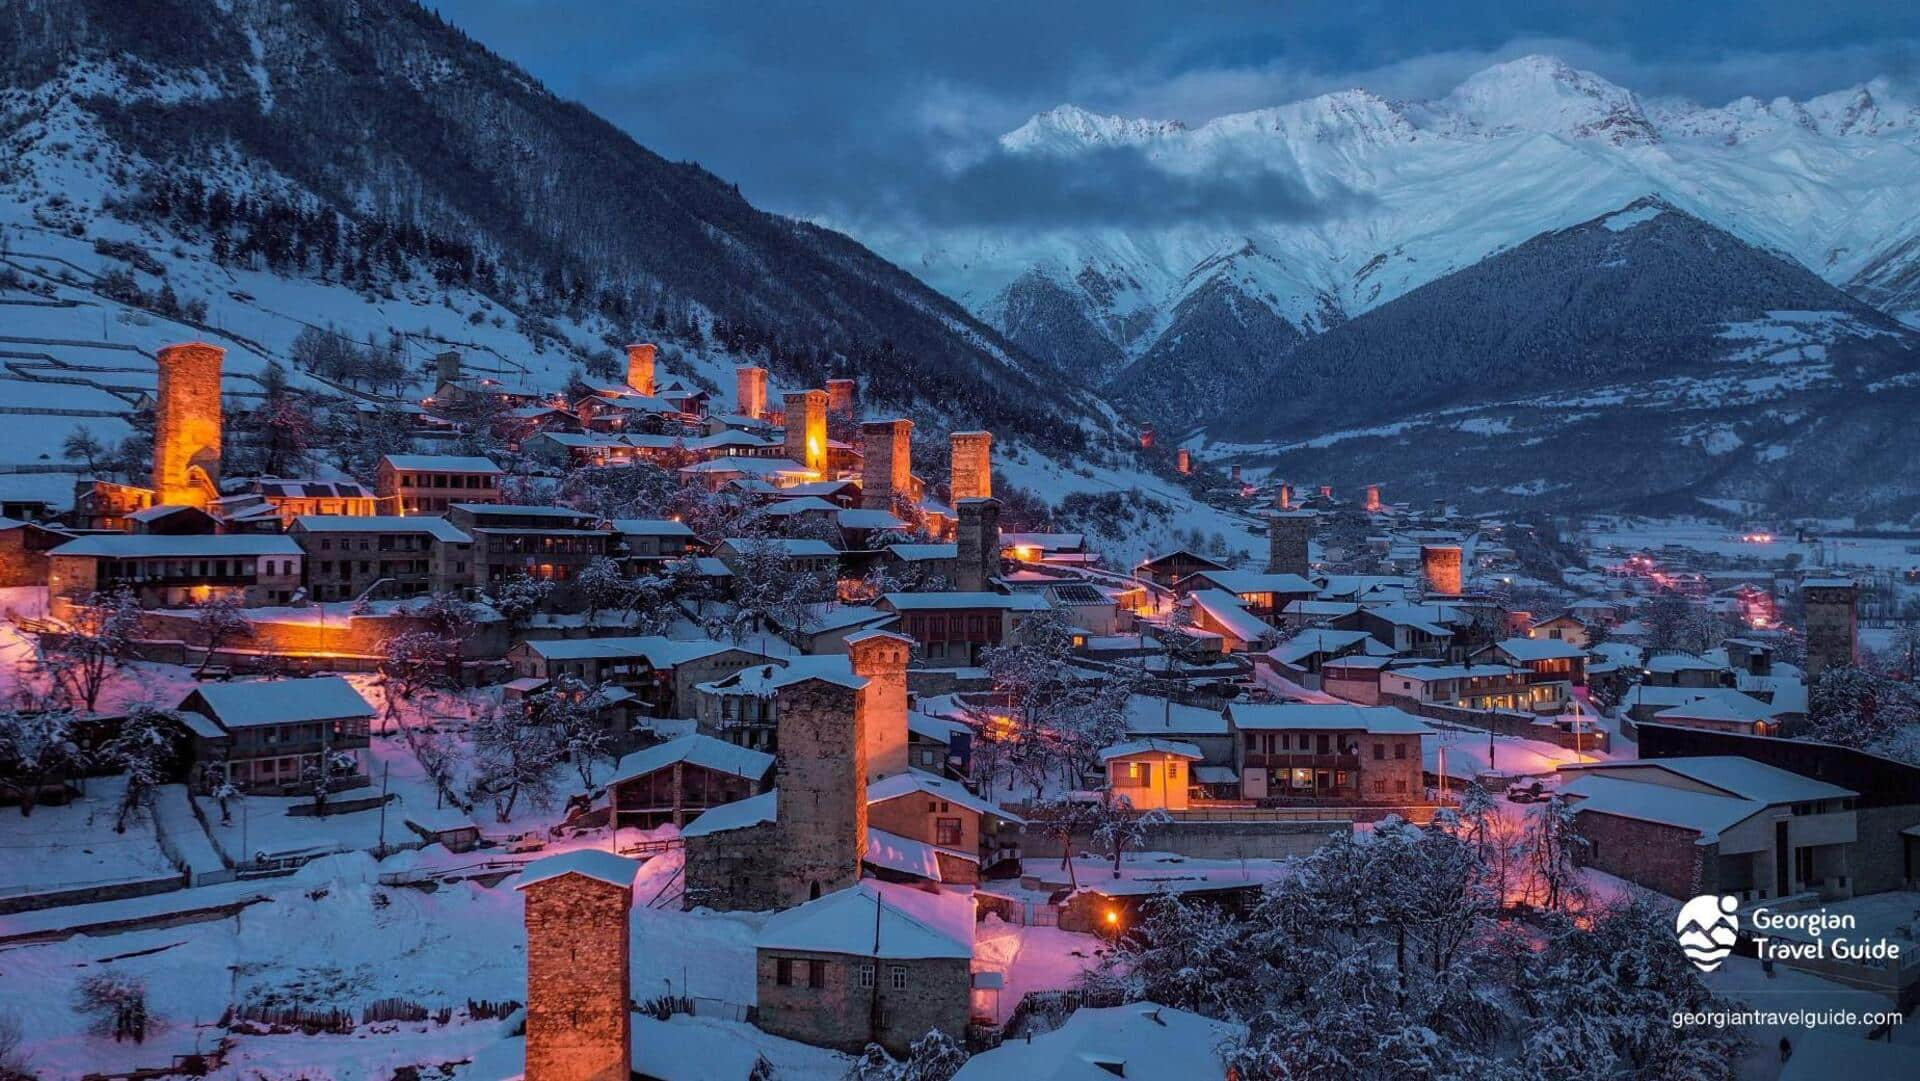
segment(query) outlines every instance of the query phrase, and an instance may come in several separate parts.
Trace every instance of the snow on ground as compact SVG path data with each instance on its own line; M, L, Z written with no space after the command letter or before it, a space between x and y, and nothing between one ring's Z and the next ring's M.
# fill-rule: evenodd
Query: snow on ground
M1104 943L1096 936L1065 931L1057 927L1012 925L991 914L977 926L973 970L1004 973L1005 982L998 999L996 1020L1004 1021L1024 996L1033 992L1073 988L1083 970L1097 966Z
M84 794L64 806L38 805L28 817L15 808L0 808L0 896L77 889L158 878L178 874L161 849L151 820L144 815L132 821L124 834L113 831L126 779L118 775L87 779Z

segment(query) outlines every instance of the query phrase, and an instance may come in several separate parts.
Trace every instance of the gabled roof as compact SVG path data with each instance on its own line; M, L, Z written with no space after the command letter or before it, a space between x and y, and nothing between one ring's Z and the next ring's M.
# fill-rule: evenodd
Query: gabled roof
M477 456L412 454L389 454L382 457L383 462L395 469L405 471L476 473L488 474L500 474L504 471L488 458Z
M1311 595L1318 592L1317 587L1302 576L1291 574L1275 574L1238 570L1206 570L1189 575L1183 582L1197 579L1208 582L1226 591L1237 594L1274 593Z
M613 519L608 521L615 532L629 536L652 536L693 538L693 532L686 524L672 519Z
M1859 793L1751 759L1729 755L1626 760L1618 762L1571 764L1561 767L1562 771L1580 774L1605 774L1613 770L1629 768L1644 769L1649 767L1717 789L1729 795L1768 804L1777 804L1846 798Z
M1536 661L1558 659L1577 659L1585 656L1584 651L1566 642L1552 639L1536 639L1520 637L1514 637L1501 640L1494 644L1494 648L1523 663Z
M973 950L974 904L970 894L957 891L925 893L910 887L891 889L868 880L768 917L755 946L760 949L833 953L885 959L971 959Z
M1394 707L1345 704L1293 703L1250 703L1234 702L1227 706L1228 715L1235 727L1245 730L1339 730L1362 731L1373 734L1431 734L1432 730L1416 717Z
M1021 817L975 795L958 782L911 769L904 773L892 775L873 782L868 787L868 801L870 805L912 794L927 795L979 813L1016 823L1025 822Z
M629 754L620 759L614 774L606 783L611 785L647 775L679 763L683 763L756 781L763 779L774 766L773 755L698 733L684 736L656 746Z
M302 515L295 518L294 524L302 531L309 533L405 533L426 534L439 541L457 543L470 543L472 538L442 517L385 515L369 516L331 515Z
M924 543L897 543L886 546L885 550L905 562L914 562L930 560L958 559L958 544Z
M759 795L711 808L682 829L682 837L696 837L774 822L777 818L778 790L772 789Z
M873 509L836 509L838 524L844 529L889 530L906 528L906 523L888 511Z
M210 715L228 729L244 727L372 717L375 709L344 679L335 675L312 678L205 684L192 691L180 704L181 709Z
M814 539L777 537L773 538L725 538L721 544L736 552L758 545L776 549L789 558L839 557L839 551L825 541Z
M1250 642L1273 638L1277 633L1276 629L1248 611L1240 602L1236 594L1217 589L1204 589L1191 592L1189 596L1193 603L1215 622L1238 638Z
M1035 611L1047 608L1048 604L1044 596L1031 593L1002 594L987 592L928 592L924 593L886 593L882 599L896 611L969 609L1000 609L1016 611Z
M296 541L283 535L254 533L231 534L158 535L152 534L103 534L80 537L50 550L49 555L103 558L240 558L270 556L302 556L304 552Z
M1128 741L1104 748L1099 752L1102 763L1130 756L1157 753L1198 761L1204 757L1201 751L1191 743L1157 738L1148 738Z
M582 849L541 858L526 865L515 884L515 889L525 889L532 885L571 874L576 874L623 888L631 888L640 866L640 862L597 849Z
M1218 1079L1229 1076L1221 1051L1246 1033L1243 1026L1148 1002L1113 1007L1077 1009L1054 1031L1040 1033L1027 1040L1010 1040L969 1059L951 1081L1113 1081L1118 1077L1133 1079Z

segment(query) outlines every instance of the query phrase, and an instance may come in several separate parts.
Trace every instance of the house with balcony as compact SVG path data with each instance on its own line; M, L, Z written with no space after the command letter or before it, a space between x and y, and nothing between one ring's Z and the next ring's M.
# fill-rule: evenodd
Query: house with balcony
M125 585L145 608L183 607L215 597L234 596L250 607L288 603L302 586L304 553L299 544L286 536L259 534L196 535L100 534L77 538L47 551L49 596L56 616L95 592L108 593Z
M1450 706L1478 710L1525 710L1532 699L1533 685L1526 671L1506 665L1478 663L1457 665L1417 665L1387 668L1379 673L1378 682L1383 701L1402 699L1412 703Z
M341 676L203 685L189 694L175 707L191 737L192 761L190 779L204 787L222 774L243 792L277 795L311 792L318 772L326 769L331 790L366 785L372 706Z
M296 518L287 534L306 554L308 596L319 601L355 599L380 585L382 598L403 598L456 590L472 582L472 538L440 516L354 515L309 515Z
M616 534L602 526L597 516L561 507L491 503L452 503L446 514L453 526L473 538L473 585L481 589L521 573L558 584L570 581L593 559L613 554Z
M1236 755L1242 798L1282 805L1289 803L1407 803L1424 801L1421 740L1433 731L1415 716L1393 707L1345 704L1232 702L1226 708L1226 716L1236 735Z
M1524 704L1519 707L1538 713L1560 713L1573 698L1573 688L1586 684L1586 654L1581 647L1567 641L1514 637L1497 641L1475 652L1472 659L1477 663L1483 661L1512 667L1524 673L1530 686L1530 691Z
M489 459L480 456L399 454L383 456L377 468L376 491L384 508L405 515L442 514L455 504L501 503L504 498L499 485L504 471Z
M887 593L875 602L875 607L896 614L900 620L893 629L914 639L919 645L916 660L928 667L973 667L981 663L985 650L1009 640L1028 616L1049 606L1044 595L1032 593L941 592L937 593Z
M1236 597L1242 607L1264 622L1277 626L1282 622L1286 608L1292 603L1312 600L1319 594L1319 586L1296 574L1219 569L1200 569L1180 580L1174 588L1177 593L1190 594L1208 590L1224 591Z

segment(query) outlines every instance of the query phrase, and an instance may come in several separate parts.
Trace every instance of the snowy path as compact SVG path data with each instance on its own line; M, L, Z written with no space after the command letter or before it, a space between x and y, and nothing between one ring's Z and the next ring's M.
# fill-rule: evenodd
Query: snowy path
M187 863L194 884L199 884L207 880L207 876L220 876L228 869L197 816L193 813L188 792L183 784L162 785L155 796L153 811L159 831L173 844L175 853Z

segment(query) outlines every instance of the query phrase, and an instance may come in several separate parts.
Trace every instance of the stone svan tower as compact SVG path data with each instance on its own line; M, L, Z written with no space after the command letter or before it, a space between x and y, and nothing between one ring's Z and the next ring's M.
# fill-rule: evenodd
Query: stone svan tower
M1456 545L1423 545L1421 549L1424 578L1427 592L1432 595L1459 596L1463 591L1462 549Z
M631 1075L630 912L638 863L603 851L585 850L549 857L527 865L516 888L524 894L528 981L525 1014L525 1081L628 1081Z
M985 431L953 432L950 437L950 499L956 503L962 500L992 498L992 433Z
M869 781L906 772L908 768L907 669L914 640L902 635L880 630L867 630L846 637L852 670L867 681L861 699Z
M905 498L911 496L911 432L914 425L909 419L867 421L862 427L864 448L862 469L861 504L865 509L891 510L896 496Z
M447 350L436 355L436 370L438 383L442 384L459 381L463 376L463 356L458 350Z
M1857 658L1857 583L1849 578L1808 578L1801 586L1806 618L1806 677L1811 681L1829 668L1854 665Z
M1274 496L1273 505L1278 510L1293 510L1294 490L1292 484L1282 483L1277 486Z
M828 413L852 419L858 411L857 381L849 378L837 378L826 381L826 389L828 396Z
M736 369L736 401L739 414L757 420L766 419L768 401L768 370L762 367L742 366Z
M986 590L990 580L999 575L1001 550L999 525L1000 501L991 498L960 500L955 508L957 520L956 532L957 552L954 589L963 592L977 592Z
M647 396L653 396L656 389L656 375L655 371L657 347L649 343L635 343L626 346L627 364L627 386L636 393Z
M1281 511L1268 515L1269 537L1269 556L1265 570L1270 574L1293 574L1305 577L1310 570L1310 555L1309 542L1317 517L1312 511Z
M785 456L814 472L825 474L827 467L827 443L826 408L828 396L822 389L788 392L784 397L785 409Z
M204 507L217 496L221 465L222 431L221 370L225 349L202 341L164 346L158 352L158 392L154 418L155 424L152 486L156 503Z
M824 679L811 679L782 688L778 695L778 744L774 780L779 795L776 828L780 874L776 887L777 907L788 907L857 883L867 845L867 748L865 728L868 712L864 691Z

